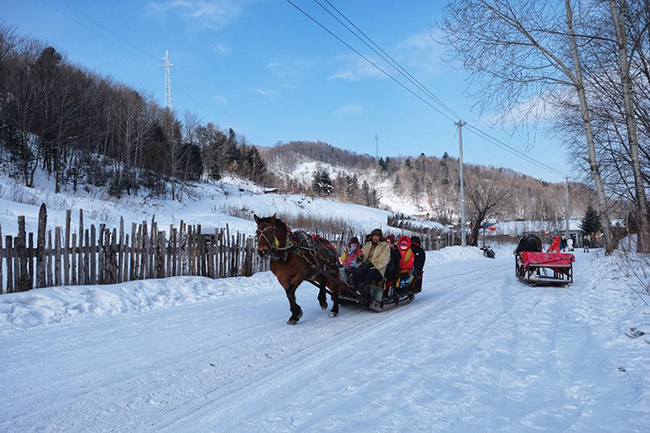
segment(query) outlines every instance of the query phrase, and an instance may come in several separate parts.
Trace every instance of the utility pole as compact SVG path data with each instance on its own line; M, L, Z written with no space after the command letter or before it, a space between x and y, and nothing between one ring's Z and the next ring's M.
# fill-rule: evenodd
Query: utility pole
M566 176L565 179L565 238L567 243L570 235L570 228L569 221L570 211L569 204L570 206L569 199L569 187L568 176Z
M162 68L166 69L165 70L165 108L170 111L172 111L172 98L171 81L170 68L175 64L170 63L168 50L166 50L165 57L162 58L163 62Z
M466 226L465 203L464 181L463 170L463 159L462 136L462 127L467 124L461 120L454 125L458 126L459 148L459 166L460 188L460 202L461 224L461 247L467 247L466 236Z

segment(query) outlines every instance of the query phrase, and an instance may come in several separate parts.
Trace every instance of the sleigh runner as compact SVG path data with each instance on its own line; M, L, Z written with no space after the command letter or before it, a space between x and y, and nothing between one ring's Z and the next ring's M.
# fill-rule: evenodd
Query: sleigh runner
M380 312L389 310L399 306L408 304L414 299L415 295L421 291L418 284L414 284L415 280L410 284L403 287L399 287L395 284L389 281L384 280L382 281L376 281L357 290L350 284L346 284L345 290L339 294L339 300L362 305L373 311ZM423 278L420 274L419 278Z

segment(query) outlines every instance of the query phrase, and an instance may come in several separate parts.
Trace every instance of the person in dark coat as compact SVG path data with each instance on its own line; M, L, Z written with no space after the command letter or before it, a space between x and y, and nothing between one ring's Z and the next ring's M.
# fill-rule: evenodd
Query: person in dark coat
M411 248L414 254L414 279L411 285L412 290L417 293L421 292L422 288L422 282L423 270L426 258L425 251L421 247L421 241L419 236L411 236Z
M394 235L391 234L386 237L386 242L390 245L391 249L391 256L384 275L386 280L389 281L394 282L397 278L399 271L399 262L401 258L401 255L397 247Z

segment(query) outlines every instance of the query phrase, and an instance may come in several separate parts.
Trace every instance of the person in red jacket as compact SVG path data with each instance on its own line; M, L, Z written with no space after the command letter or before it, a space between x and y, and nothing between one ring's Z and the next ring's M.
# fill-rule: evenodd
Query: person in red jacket
M399 238L398 249L401 257L399 263L399 278L397 286L401 288L407 287L412 282L415 259L415 256L411 248L411 239L407 236L403 236Z
M560 238L559 236L555 236L550 247L548 248L547 252L554 253L559 253L560 251Z

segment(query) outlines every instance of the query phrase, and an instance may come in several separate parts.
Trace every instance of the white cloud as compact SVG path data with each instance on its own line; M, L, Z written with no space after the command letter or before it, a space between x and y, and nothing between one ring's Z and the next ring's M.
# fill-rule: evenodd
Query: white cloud
M220 55L225 56L229 55L232 51L230 47L222 44L217 43L212 45L213 50Z
M272 90L264 90L266 89L255 88L253 91L263 96L268 98L272 98L276 97L280 95L278 91Z
M221 29L225 27L241 13L241 2L234 0L167 0L165 1L153 1L147 4L146 9L146 14L157 15L164 15L171 14L178 15L184 21L190 22L194 25L198 25L200 29Z
M395 51L399 54L393 57L406 69L413 73L415 77L417 73L432 74L439 73L444 66L444 63L441 58L444 53L444 48L433 40L434 34L428 31L414 35L399 43Z
M374 66L364 59L354 55L349 55L347 56L343 56L343 62L345 65L340 71L335 74L330 76L329 79L338 79L354 81L369 77L378 78L386 78L386 75L379 70ZM375 60L371 59L374 63L379 64Z
M216 102L218 102L224 105L227 105L227 100L225 96L221 95L214 95L211 99Z
M346 105L337 108L334 110L334 114L341 115L358 115L362 113L363 112L363 108L358 104L354 103Z

